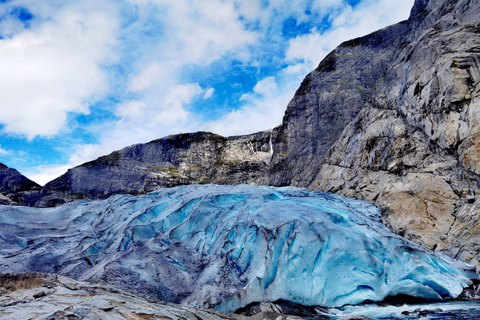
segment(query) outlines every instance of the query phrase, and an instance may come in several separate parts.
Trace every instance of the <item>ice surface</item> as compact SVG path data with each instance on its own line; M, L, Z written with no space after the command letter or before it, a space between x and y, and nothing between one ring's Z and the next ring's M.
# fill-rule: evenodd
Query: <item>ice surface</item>
M152 295L163 300L207 307L212 306L224 311L232 311L253 301L273 301L282 299L306 305L318 305L332 307L361 303L365 300L379 301L390 295L404 294L433 300L453 298L459 295L475 275L458 267L458 263L441 257L392 233L381 223L378 209L368 203L321 192L309 192L294 188L204 185L175 187L136 197L121 195L100 201L81 201L54 208L40 209L0 206L0 272L40 271L57 273L81 280L101 280Z

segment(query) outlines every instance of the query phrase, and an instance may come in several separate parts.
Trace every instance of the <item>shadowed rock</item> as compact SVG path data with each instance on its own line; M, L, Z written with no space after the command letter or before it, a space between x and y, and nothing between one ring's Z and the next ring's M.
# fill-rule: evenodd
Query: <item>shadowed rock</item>
M271 158L272 152L271 140L272 130L250 135L226 138L212 133L202 132L187 134L173 135L144 144L133 145L69 170L66 174L48 183L44 188L63 194L96 199L101 198L106 198L114 194L142 194L165 187L173 187L178 185L215 183L216 184L257 184L265 173Z

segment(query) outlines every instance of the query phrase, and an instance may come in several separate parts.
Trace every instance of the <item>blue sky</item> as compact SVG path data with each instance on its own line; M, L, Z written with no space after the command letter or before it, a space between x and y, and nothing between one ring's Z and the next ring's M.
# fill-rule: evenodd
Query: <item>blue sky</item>
M369 33L407 18L414 0L101 0L0 0L0 147L0 162L18 170L38 183L43 184L64 173L69 168L132 144L146 142L171 134L204 130L228 136L255 132L271 128L280 124L287 105L304 76L318 65L323 57L343 41Z

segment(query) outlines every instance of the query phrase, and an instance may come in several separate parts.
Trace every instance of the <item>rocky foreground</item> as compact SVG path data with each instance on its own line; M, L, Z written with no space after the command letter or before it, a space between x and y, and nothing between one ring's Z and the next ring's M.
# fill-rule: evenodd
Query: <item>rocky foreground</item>
M16 320L23 319L46 319L51 320L70 319L81 319L103 320L112 319L146 320L148 319L221 320L248 319L244 316L218 312L212 309L200 309L164 302L113 287L105 283L83 282L56 275L33 272L28 273L6 274L0 275L0 318ZM276 314L275 316L285 320L296 318ZM274 319L266 315L261 315L262 319ZM251 317L256 320L259 317Z
M273 303L261 303L253 304L235 313L225 313L210 309L201 309L165 302L114 287L105 283L78 281L58 275L34 272L6 274L0 275L0 318L6 320L36 319L41 320L74 320L81 319L104 320L116 319L121 320L151 320L155 319L170 320L282 320L319 319L356 320L367 320L375 318L402 319L478 319L480 315L480 310L477 305L471 303L400 306L387 309L377 305L367 305L354 309L331 309L319 307L307 307L281 301ZM365 313L373 317L364 316Z

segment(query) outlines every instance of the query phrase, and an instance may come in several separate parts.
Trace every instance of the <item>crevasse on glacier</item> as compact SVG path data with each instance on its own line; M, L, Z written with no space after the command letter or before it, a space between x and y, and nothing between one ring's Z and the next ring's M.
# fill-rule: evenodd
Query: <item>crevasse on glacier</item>
M381 223L378 209L369 203L322 192L308 192L301 189L271 187L199 185L163 189L141 197L118 195L102 201L81 201L54 208L40 209L21 207L0 206L0 270L5 273L31 270L57 273L79 279L101 280L152 295L163 300L207 307L212 306L224 311L232 311L251 302L283 299L306 305L337 306L360 303L366 300L379 301L390 295L405 294L428 299L444 299L458 296L476 274L458 267L459 263L426 250L392 233Z

